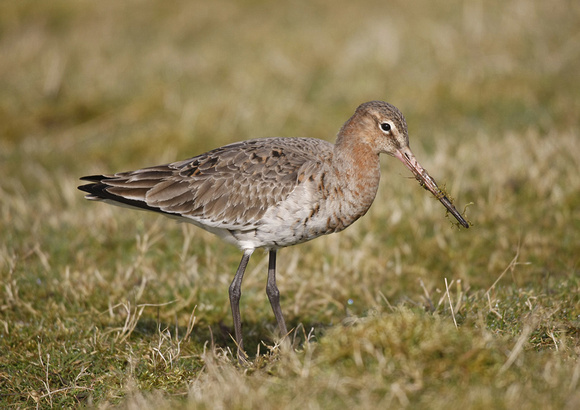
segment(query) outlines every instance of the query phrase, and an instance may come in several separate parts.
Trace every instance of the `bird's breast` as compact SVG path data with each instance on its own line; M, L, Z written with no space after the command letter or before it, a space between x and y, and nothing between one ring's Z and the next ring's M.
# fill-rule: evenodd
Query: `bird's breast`
M367 181L352 181L340 178L342 177L329 171L306 177L287 198L269 209L256 225L255 238L260 242L262 247L279 248L307 241L326 234L342 231L366 213L373 201L376 194L378 183L378 176L373 176Z

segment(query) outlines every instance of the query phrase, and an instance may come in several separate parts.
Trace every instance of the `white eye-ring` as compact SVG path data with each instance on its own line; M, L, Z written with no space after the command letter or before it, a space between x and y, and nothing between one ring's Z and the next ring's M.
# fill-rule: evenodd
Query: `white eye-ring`
M390 132L392 128L390 123L386 122L384 122L380 124L380 128L385 132L388 133Z

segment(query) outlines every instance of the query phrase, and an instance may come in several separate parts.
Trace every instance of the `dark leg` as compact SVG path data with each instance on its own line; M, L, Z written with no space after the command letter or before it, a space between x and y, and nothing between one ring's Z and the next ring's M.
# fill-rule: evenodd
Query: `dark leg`
M268 278L267 282L266 291L268 297L278 324L279 330L282 337L285 337L288 333L281 309L280 304L280 293L276 285L276 279L275 275L276 265L276 250L270 250L269 255L269 259Z
M241 327L241 317L239 307L239 303L241 295L241 286L243 278L249 259L253 252L253 248L252 250L244 250L243 256L240 263L234 278L229 288L229 295L230 301L234 324L235 337L238 348L237 354L239 360L246 357L243 349L243 341Z

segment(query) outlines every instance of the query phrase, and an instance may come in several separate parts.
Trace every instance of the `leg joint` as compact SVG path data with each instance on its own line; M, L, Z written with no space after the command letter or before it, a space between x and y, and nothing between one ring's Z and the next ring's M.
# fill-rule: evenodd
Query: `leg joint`
M232 283L229 288L229 296L231 300L235 300L239 301L239 300L241 297L241 287L235 285L237 284L233 283Z
M271 300L272 298L276 299L279 299L280 295L279 289L277 287L274 283L268 282L266 288L266 292L268 296Z

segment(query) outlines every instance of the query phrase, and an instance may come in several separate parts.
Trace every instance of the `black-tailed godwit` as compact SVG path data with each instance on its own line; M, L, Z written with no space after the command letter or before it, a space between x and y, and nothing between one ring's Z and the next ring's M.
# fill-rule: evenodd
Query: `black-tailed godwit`
M384 153L400 159L424 188L430 191L466 229L470 226L410 151L406 121L401 112L392 105L378 100L361 104L339 131L335 144L323 140L307 138L262 138L233 143L183 161L108 175L87 176L80 179L91 182L78 188L88 193L87 199L161 213L198 226L237 246L244 254L229 289L229 295L239 356L244 356L239 305L243 275L250 257L257 248L269 250L269 264L266 291L282 336L288 334L280 305L279 291L276 285L276 253L278 249L310 240L323 235L341 231L365 214L373 202L379 185L380 171L379 154Z

